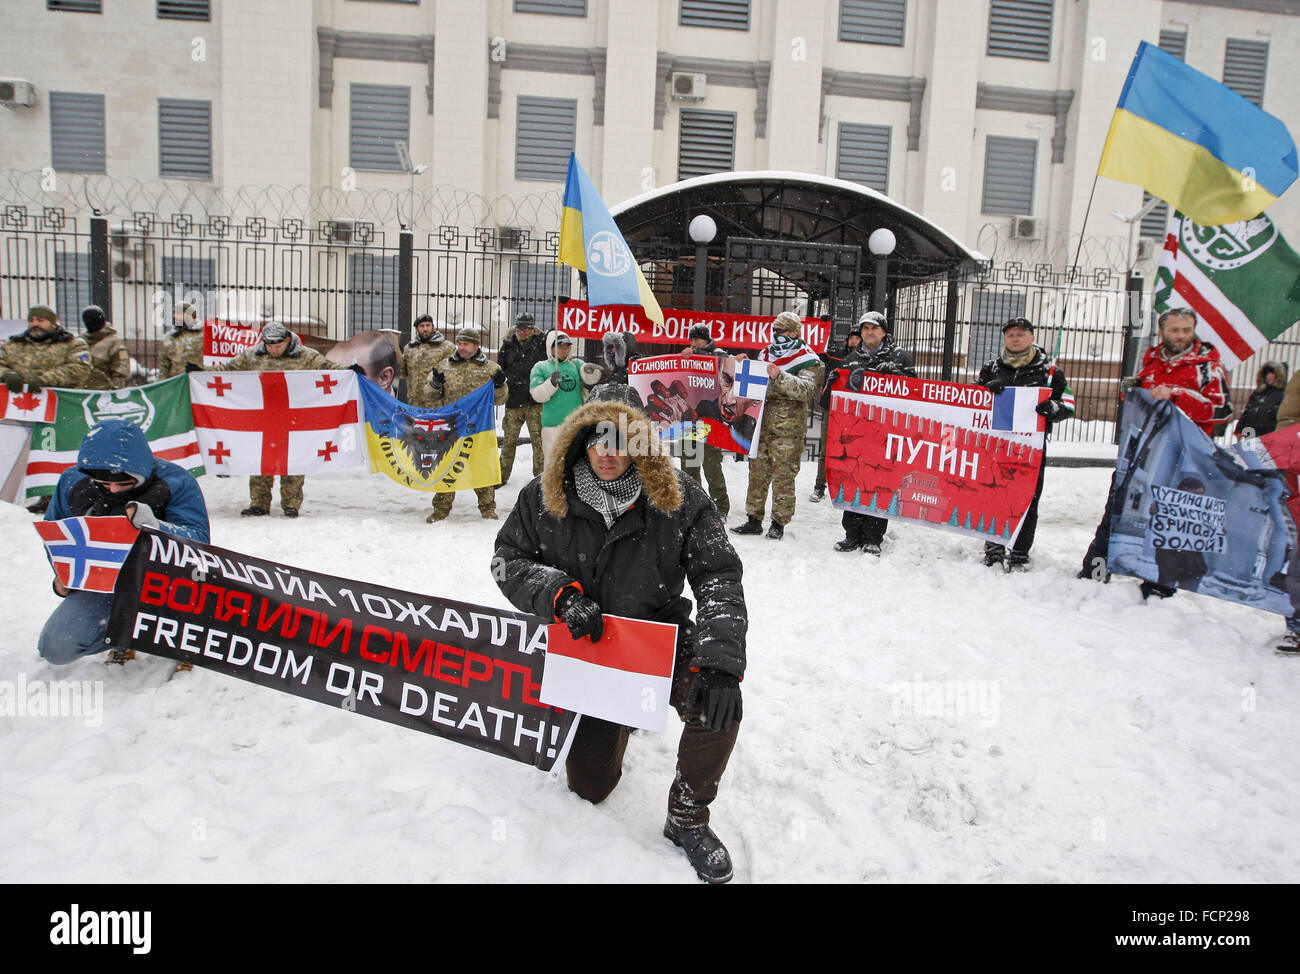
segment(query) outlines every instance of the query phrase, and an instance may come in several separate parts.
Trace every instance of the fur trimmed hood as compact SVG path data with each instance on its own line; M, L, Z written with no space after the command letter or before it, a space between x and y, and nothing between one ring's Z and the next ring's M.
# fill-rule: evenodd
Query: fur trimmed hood
M608 421L627 433L633 453L633 462L648 505L669 515L682 507L683 498L671 457L666 453L648 419L644 414L621 402L592 401L575 410L560 427L553 445L547 453L541 481L545 510L555 518L565 518L569 512L568 488L572 485L573 469L589 433L599 423Z

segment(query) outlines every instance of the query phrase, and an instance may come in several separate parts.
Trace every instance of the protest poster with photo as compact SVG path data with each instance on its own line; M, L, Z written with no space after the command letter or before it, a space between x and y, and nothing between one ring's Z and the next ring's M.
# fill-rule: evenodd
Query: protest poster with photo
M687 443L702 443L732 452L753 455L757 450L767 383L766 366L753 360L707 355L671 355L635 359L628 364L628 383L639 395L658 433L665 442L674 445L674 454L685 453Z
M899 376L839 374L832 389L826 459L828 488L835 508L868 515L922 523L987 541L1012 544L1033 498L1042 461L1044 422L1034 409L1051 390L1019 386L995 395L983 387Z
M1108 560L1108 570L1286 615L1300 611L1300 560L1296 556L1296 526L1288 503L1295 504L1296 472L1300 467L1300 437L1295 426L1225 448L1215 443L1170 401L1156 402L1146 390L1134 389L1127 395L1123 412Z
M543 676L548 621L521 613L475 605L322 574L147 530L142 532L120 573L108 633L109 643L206 668L256 684L447 739L549 771L562 763L576 726L576 714L544 705L538 697Z

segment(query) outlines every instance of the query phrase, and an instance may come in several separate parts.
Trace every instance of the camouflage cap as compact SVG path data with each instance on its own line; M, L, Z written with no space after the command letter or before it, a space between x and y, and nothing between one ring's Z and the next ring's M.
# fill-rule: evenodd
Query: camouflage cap
M778 332L785 330L794 330L802 332L803 322L799 315L792 311L783 311L775 319L773 323L773 331Z
M470 327L463 327L458 332L455 339L456 342L470 342L478 345L482 345L482 336L480 330Z
M27 319L38 318L46 320L52 323L58 323L58 317L55 311L51 307L44 305L38 304L30 307L27 315Z

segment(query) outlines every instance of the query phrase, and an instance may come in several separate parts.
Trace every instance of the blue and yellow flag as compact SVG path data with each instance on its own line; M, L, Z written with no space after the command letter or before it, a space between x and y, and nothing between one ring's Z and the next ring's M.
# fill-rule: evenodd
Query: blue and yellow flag
M1297 149L1285 125L1241 96L1158 48L1142 41L1130 69L1103 148L1098 174L1121 181L1137 184L1205 227L1251 219L1263 211L1297 178Z
M571 153L564 197L558 256L558 263L567 264L587 274L588 303L593 306L608 305L640 305L649 319L663 326L664 315L621 233L587 173L578 161L575 153Z
M371 471L381 472L407 488L432 492L449 492L497 485L501 479L493 408L494 388L490 381L468 395L442 408L428 409L404 404L364 377L359 377Z

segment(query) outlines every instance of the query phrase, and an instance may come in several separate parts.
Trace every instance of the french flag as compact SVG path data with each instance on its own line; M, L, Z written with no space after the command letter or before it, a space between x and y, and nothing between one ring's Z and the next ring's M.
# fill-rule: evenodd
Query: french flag
M666 731L676 647L676 625L604 615L604 633L596 644L585 638L575 641L564 623L548 626L548 644L539 699L547 705L628 726L661 733Z
M1051 390L1045 387L1029 386L1009 387L994 396L991 421L991 429L1026 434L1042 431L1046 420L1036 413L1037 406L1051 395Z
M127 517L78 517L59 520L38 521L34 525L46 548L46 553L59 581L67 588L106 593L112 593L119 573L139 533Z

